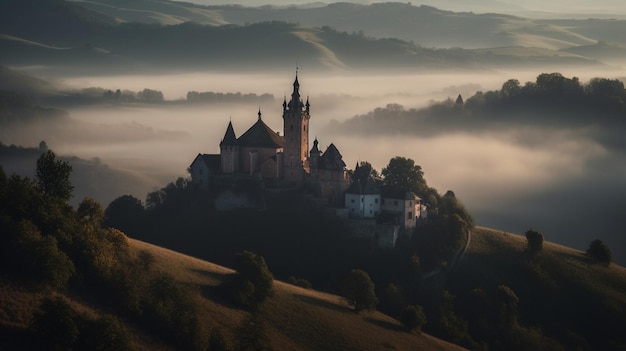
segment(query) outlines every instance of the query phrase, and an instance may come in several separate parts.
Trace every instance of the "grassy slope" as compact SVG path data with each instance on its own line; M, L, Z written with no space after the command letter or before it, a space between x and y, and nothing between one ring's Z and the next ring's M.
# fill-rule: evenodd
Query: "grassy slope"
M301 288L276 281L274 295L263 306L260 312L273 348L277 350L437 350L460 350L461 348L425 334L410 334L402 330L399 322L379 312L356 314L348 308L340 297ZM183 281L198 287L197 305L205 319L201 323L207 328L219 327L227 338L232 340L235 330L248 315L246 311L234 308L217 297L214 289L231 270L220 266L146 243L132 240L131 247L136 253L141 250L149 252L155 257L154 266ZM0 278L0 335L19 337L20 331L27 327L35 309L46 295L59 293L51 291L41 291L13 286ZM165 350L169 348L147 335L127 325L133 337L132 343L140 350ZM104 313L82 301L73 298L71 302L76 309L92 315L100 315Z
M527 242L525 237L478 226L472 235L471 242L465 255L455 268L454 280L459 291L477 288L492 289L501 284L511 287L519 297L520 321L525 325L542 325L556 333L571 331L583 332L597 345L606 340L614 340L622 333L621 329L626 323L624 315L626 308L626 268L612 263L607 267L594 263L581 251L544 241L542 251L530 261L526 252Z
M402 331L399 322L378 312L356 314L347 307L340 297L333 295L305 289L280 282L275 282L275 295L264 304L261 312L273 347L278 350L296 349L301 350L413 350L422 349L437 350L462 349L459 347L424 334L410 334ZM226 268L139 241L133 241L133 248L150 251L156 258L156 265L183 281L199 285L203 291L210 291L210 287L218 285L226 274L233 272ZM227 335L244 319L247 313L209 299L202 299L202 307L211 318L211 322L225 330Z

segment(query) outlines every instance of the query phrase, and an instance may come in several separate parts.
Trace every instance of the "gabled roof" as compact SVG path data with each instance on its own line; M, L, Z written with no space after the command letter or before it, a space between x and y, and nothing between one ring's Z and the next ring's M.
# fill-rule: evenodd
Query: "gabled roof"
M199 162L205 163L204 164L209 170L214 171L220 171L221 167L221 155L219 154L198 154L190 166L191 167L194 163Z
M248 130L237 139L238 146L264 147L267 148L283 148L283 138L275 132L259 118L255 124L251 126Z
M346 165L343 160L342 156L334 144L331 143L326 150L322 155L318 163L320 169L333 170L337 170L341 171L345 169Z
M369 194L369 195L374 194L381 194L381 190L379 186L374 179L370 176L366 177L364 182L360 179L356 179L350 186L346 191L347 193L354 194L364 195Z

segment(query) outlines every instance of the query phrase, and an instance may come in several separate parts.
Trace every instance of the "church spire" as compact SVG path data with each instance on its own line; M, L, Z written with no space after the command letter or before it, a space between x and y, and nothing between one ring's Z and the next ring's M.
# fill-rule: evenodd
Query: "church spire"
M258 115L258 120L261 120L262 119L262 115L260 107L259 106Z
M221 143L220 142L220 146L226 146L224 145L232 146L237 144L237 140L232 123L232 121L229 121L229 123L227 127L227 129Z

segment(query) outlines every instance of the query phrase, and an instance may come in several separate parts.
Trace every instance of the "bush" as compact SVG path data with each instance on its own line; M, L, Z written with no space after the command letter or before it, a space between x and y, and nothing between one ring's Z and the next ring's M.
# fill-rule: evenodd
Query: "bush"
M307 289L311 289L312 288L312 284L307 280L302 278L297 278L293 276L291 276L287 279L287 283L297 286Z
M612 256L609 247L600 240L596 239L590 243L589 247L587 250L587 255L594 260L599 263L608 266L612 261Z
M416 330L421 330L422 326L426 323L426 316L424 312L423 307L419 305L408 305L403 311L400 317L400 320L407 330L411 331Z
M78 313L63 299L58 297L54 299L47 299L42 302L40 309L35 315L31 328L34 333L36 346L40 349L44 350L92 350L99 351L130 350L129 334L115 319L107 317L92 319Z
M530 229L525 232L525 233L527 240L528 249L530 253L535 253L539 252L542 248L543 243L544 239L543 234L535 230L531 229Z
M225 287L228 295L238 304L249 309L254 310L271 295L273 287L273 276L266 264L263 257L248 251L236 254L235 261L235 267L237 274L233 275L230 280L225 283Z
M345 298L349 305L354 306L355 313L364 310L368 310L375 309L376 304L378 303L378 299L375 293L375 286L368 273L359 269L353 269L348 276L346 276L342 282L340 287L341 293Z

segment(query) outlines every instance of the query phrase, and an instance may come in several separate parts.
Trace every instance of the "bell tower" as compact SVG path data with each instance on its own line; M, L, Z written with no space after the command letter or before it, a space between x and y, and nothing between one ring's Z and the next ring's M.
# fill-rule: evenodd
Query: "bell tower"
M283 150L284 156L283 160L284 170L283 174L286 181L295 185L301 185L304 180L305 173L309 173L309 160L308 150L310 110L310 105L308 99L305 104L301 99L299 89L300 85L298 81L297 70L296 75L293 85L293 90L290 101L287 104L286 97L283 103L283 117L284 123L283 142L284 146Z

